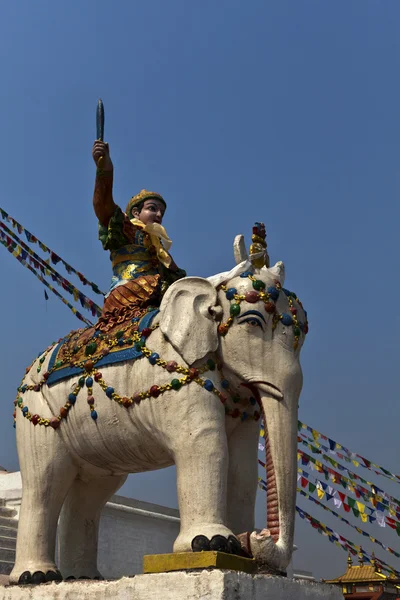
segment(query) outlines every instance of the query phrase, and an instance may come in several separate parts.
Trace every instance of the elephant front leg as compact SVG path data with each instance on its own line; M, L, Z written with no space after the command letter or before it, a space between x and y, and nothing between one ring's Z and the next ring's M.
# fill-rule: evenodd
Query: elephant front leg
M227 525L227 515L226 511L227 499L228 448L225 429L225 415L217 409L213 411L198 412L199 422L193 423L194 414L190 415L191 425L185 422L184 427L186 434L182 439L180 435L181 446L174 450L177 473L177 487L181 524L180 533L174 544L174 552L186 552L206 550L216 550L235 553L239 551L240 545ZM206 413L215 412L212 416Z

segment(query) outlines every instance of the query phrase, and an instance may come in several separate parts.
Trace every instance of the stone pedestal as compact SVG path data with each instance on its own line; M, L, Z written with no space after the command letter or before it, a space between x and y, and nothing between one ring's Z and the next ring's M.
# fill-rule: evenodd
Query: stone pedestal
M179 572L138 575L133 578L123 578L116 581L90 582L82 581L54 583L32 587L0 587L0 600L76 600L80 598L87 600L295 600L344 600L339 589L325 584L291 580L284 578L261 575L252 575L240 572L224 571L215 569L189 572L177 571Z

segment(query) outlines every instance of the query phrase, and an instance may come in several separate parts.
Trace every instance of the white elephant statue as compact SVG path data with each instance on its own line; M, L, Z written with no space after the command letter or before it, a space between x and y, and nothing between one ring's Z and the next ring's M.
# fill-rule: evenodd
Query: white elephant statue
M174 552L188 552L212 549L239 554L247 554L237 537L247 532L249 555L278 572L285 572L292 555L295 517L298 401L303 382L299 354L307 328L307 318L297 297L283 288L283 264L256 269L250 261L243 261L230 272L206 279L191 276L175 282L165 294L158 314L144 333L136 333L142 358L100 367L89 363L83 376L71 376L54 385L48 385L41 373L50 367L51 347L34 362L21 384L16 402L16 436L23 486L15 564L9 580L14 584L26 584L73 578L102 578L97 569L97 540L101 509L131 473L155 470L176 464L181 529L173 548ZM268 510L267 529L254 532L255 499L258 481L258 444L261 414L265 422L267 441ZM60 511L60 571L55 563L55 540ZM244 259L236 243L236 257ZM87 404L84 394L87 386L90 393Z

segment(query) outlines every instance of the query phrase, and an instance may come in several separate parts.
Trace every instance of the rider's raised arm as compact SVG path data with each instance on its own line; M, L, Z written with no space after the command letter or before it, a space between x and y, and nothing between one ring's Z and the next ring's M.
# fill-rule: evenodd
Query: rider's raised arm
M112 193L113 181L113 164L110 157L108 144L101 141L95 141L92 151L93 158L97 167L94 193L93 196L93 205L95 213L99 221L102 225L107 227L110 219L115 212L116 206L114 202Z

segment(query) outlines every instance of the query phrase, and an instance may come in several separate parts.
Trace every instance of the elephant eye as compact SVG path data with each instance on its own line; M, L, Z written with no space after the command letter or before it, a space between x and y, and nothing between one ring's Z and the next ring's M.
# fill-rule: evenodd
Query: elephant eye
M261 323L257 318L253 317L250 317L248 318L243 320L240 324L247 323L252 327L260 327L262 330L263 328Z

